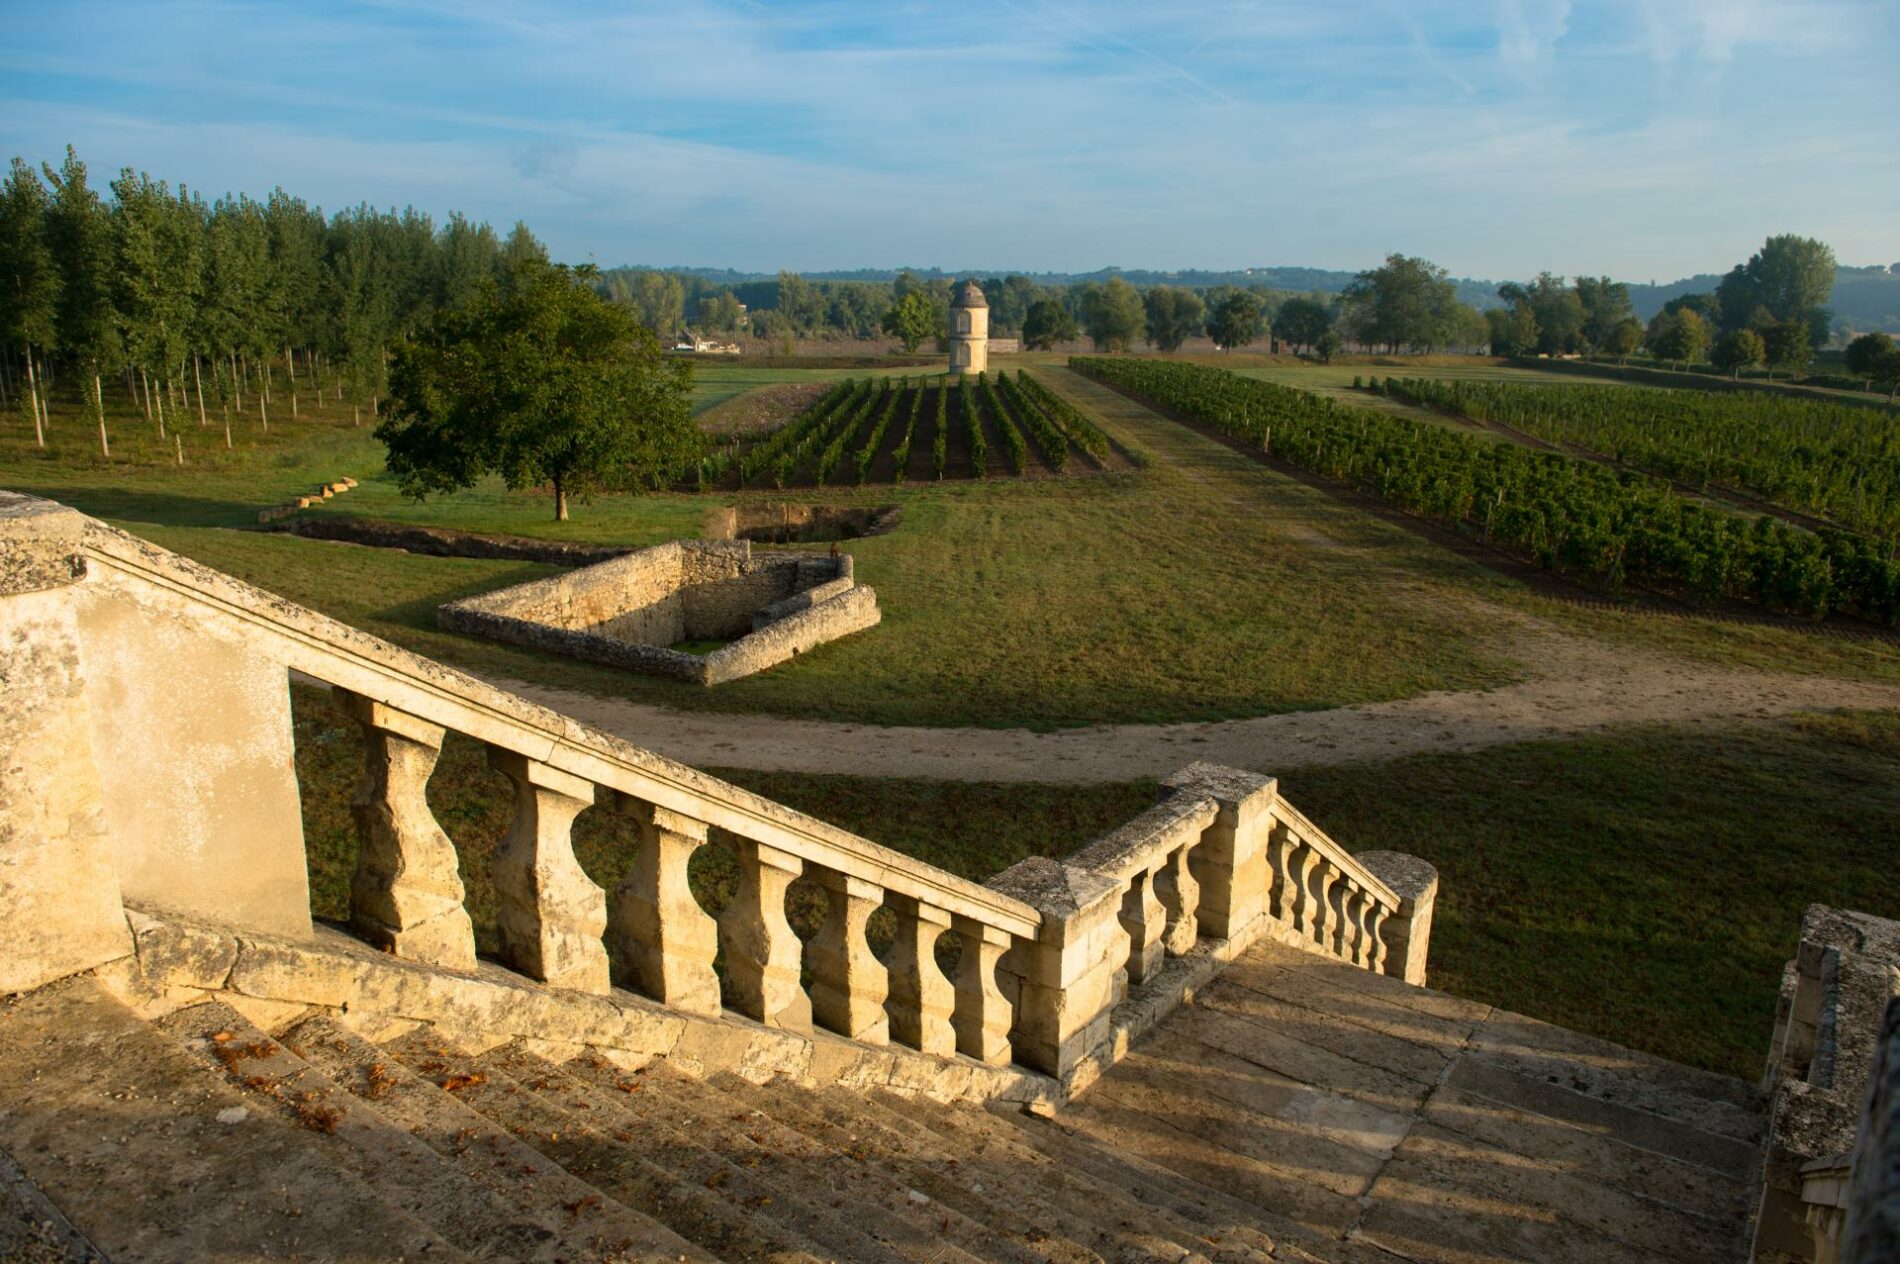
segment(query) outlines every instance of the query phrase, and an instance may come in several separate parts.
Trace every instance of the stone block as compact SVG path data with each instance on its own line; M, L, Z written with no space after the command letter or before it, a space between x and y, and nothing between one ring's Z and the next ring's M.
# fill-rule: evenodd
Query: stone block
M161 985L179 985L213 990L226 988L239 954L239 939L230 932L178 920L160 920L128 908L127 918L132 930L139 967L148 978Z

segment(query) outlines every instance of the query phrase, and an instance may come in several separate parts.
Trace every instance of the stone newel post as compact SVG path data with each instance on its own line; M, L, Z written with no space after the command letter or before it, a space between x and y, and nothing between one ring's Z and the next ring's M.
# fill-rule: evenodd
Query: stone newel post
M1215 939L1231 939L1244 932L1268 911L1269 877L1267 851L1277 784L1274 778L1197 761L1163 783L1181 792L1206 794L1220 805L1219 813L1189 857L1193 877L1201 886L1197 913L1200 933Z
M1384 948L1383 973L1420 986L1426 983L1427 960L1438 881L1437 871L1430 863L1413 855L1388 851L1370 851L1356 856L1361 863L1402 898L1399 913L1378 923L1373 932L1382 937Z
M1042 928L1036 940L1019 942L1012 956L1012 967L1021 979L1014 1034L1015 1056L1024 1064L1066 1080L1104 1044L1115 999L1115 975L1127 950L1128 937L1119 917L1124 887L1114 879L1039 857L1020 862L987 884L1034 906L1043 914Z

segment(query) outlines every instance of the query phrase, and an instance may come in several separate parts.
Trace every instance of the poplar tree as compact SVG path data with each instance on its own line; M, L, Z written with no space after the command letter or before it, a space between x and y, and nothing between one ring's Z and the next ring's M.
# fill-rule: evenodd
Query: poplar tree
M0 337L25 354L27 398L39 446L44 446L46 384L37 363L57 347L59 278L47 237L47 194L39 176L22 159L15 157L0 195L0 292L6 299L0 306Z
M111 455L100 377L118 370L123 360L119 316L113 300L113 276L116 265L113 222L106 206L89 184L87 168L69 145L64 163L57 173L47 164L42 167L53 194L47 217L48 241L59 264L60 284L58 315L59 341L65 354L89 381L103 455Z

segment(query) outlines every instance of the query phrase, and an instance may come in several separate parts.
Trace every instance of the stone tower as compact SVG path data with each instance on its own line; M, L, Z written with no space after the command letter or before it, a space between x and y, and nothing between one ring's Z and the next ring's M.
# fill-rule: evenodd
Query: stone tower
M958 289L952 303L949 370L950 374L975 374L986 371L988 351L988 306L983 292L974 281L966 281Z

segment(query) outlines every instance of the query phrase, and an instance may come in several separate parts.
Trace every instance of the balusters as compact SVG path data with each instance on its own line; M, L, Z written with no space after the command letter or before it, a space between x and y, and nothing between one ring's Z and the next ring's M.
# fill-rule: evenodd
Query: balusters
M1335 920L1331 899L1331 889L1341 876L1337 868L1324 857L1320 855L1311 880L1314 912L1310 935L1314 942L1324 948L1328 946Z
M1367 929L1370 950L1366 964L1368 969L1376 973L1385 974L1387 962L1387 949L1384 940L1384 926L1390 915L1384 905L1374 903L1368 912Z
M1012 1007L996 982L996 965L1011 943L1008 933L958 915L951 922L961 941L952 1020L958 1051L988 1064L1003 1065L1010 1061L1011 1051L1008 1036L1012 1023Z
M896 934L885 960L889 995L887 1005L890 1039L932 1055L949 1056L956 1051L956 1034L951 1022L956 990L937 964L934 945L951 924L950 914L911 897L892 892L885 899L896 918Z
M768 1026L804 1031L811 1028L811 1003L800 983L801 946L785 914L786 891L804 867L800 858L762 843L740 838L734 848L740 871L738 890L718 920L720 940L724 949L728 999L734 1008Z
M713 966L718 947L717 924L692 895L688 879L690 857L709 840L707 824L617 792L613 807L633 821L641 838L632 865L611 898L609 937L611 957L621 973L646 995L683 1011L716 1016L721 1008L720 985Z
M814 1021L827 1029L870 1044L886 1044L889 1039L889 1022L884 1005L889 989L887 970L873 953L865 936L867 919L881 905L882 889L861 879L821 868L815 875L826 894L826 912L822 926L808 946L806 959L813 977L809 1000Z
M1126 965L1127 984L1131 987L1148 980L1160 966L1164 951L1162 940L1166 927L1166 908L1156 894L1152 874L1144 870L1135 874L1123 899L1119 917L1120 924L1128 934L1130 949Z
M467 972L475 968L475 943L454 847L428 807L425 789L441 751L443 728L360 695L336 689L338 702L360 725L365 741L365 776L351 804L360 847L351 886L351 925L368 942L397 956Z
M515 969L553 985L604 994L610 990L608 958L601 940L606 924L606 894L585 875L574 856L570 832L575 817L594 802L593 784L524 755L490 746L489 764L515 782L515 813L511 827L494 854L490 874L498 896L498 921L504 957Z
M1198 937L1198 910L1202 885L1193 876L1190 860L1191 845L1183 845L1170 854L1154 877L1153 882L1159 900L1166 912L1166 923L1162 940L1168 954L1178 956L1190 951Z
M1291 858L1297 842L1283 824L1276 823L1272 829L1268 844L1268 859L1270 890L1269 914L1278 921L1291 922L1297 903L1296 881Z
M1315 895L1311 885L1312 878L1322 859L1314 850L1295 838L1291 860L1290 875L1293 898L1292 921L1295 929L1310 936L1315 926Z

